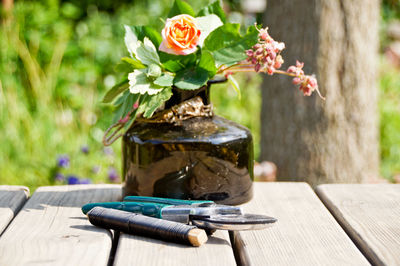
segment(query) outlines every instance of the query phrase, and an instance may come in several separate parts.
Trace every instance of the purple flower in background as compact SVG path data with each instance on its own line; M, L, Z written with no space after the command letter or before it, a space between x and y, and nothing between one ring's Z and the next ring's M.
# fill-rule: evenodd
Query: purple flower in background
M96 165L91 168L93 169L91 169L94 174L98 174L100 172L101 168L100 166Z
M116 169L113 167L109 167L108 173L108 177L111 182L115 182L118 181L119 177L119 176Z
M67 176L67 182L69 185L73 185L80 184L80 181L78 177L71 175L69 176Z
M112 147L104 147L103 150L104 154L111 156L114 155L114 152Z
M70 160L68 155L60 155L59 157L58 155L57 162L57 166L63 168L68 168L69 166Z
M88 154L89 152L89 147L86 145L85 145L81 147L81 152L85 154Z
M84 178L86 179L81 179L79 182L79 184L91 184L92 183L90 179L88 178Z
M65 178L63 174L58 172L54 177L55 181L62 182L66 179Z

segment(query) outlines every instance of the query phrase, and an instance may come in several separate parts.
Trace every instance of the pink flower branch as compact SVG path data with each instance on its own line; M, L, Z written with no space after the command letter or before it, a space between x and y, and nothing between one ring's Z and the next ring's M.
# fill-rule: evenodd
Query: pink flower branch
M284 42L277 42L268 34L268 28L262 29L257 29L259 32L258 38L259 38L258 42L250 49L246 51L247 59L244 61L240 62L228 67L222 66L217 70L217 74L222 74L228 76L238 72L261 72L269 74L267 75L281 74L293 77L293 84L299 85L299 88L305 96L310 96L315 91L317 92L320 98L325 99L321 94L318 88L318 84L316 78L311 75L305 75L303 69L304 63L297 61L295 66L293 65L289 67L286 71L279 70L284 61L280 54L285 47Z

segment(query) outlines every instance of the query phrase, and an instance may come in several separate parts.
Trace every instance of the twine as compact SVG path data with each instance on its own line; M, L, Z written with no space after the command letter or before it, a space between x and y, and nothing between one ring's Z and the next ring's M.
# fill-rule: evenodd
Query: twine
M124 232L124 233L138 235L180 243L191 244L188 235L190 231L197 227L176 222L145 216L137 213L133 213L125 211L100 207L95 207L87 213L89 220L93 225L108 229L112 229Z

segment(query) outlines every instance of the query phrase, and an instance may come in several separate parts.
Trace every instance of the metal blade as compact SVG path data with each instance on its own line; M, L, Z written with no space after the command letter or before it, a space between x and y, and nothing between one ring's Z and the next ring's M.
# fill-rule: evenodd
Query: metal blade
M243 213L241 208L236 206L221 205L213 203L203 203L198 205L195 204L191 205L186 205L170 206L162 208L161 215L162 219L180 222L185 223L189 223L192 217L196 216L197 217L203 217L205 218L217 215L225 216L226 215L242 215Z
M192 224L200 228L207 229L234 230L232 231L251 230L256 230L263 229L272 225L278 220L272 217L262 215L248 214L244 214L242 215L212 215L208 217L201 217L192 216Z

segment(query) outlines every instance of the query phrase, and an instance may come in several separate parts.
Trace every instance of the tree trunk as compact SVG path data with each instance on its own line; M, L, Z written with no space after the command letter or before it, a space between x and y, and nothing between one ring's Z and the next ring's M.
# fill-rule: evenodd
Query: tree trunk
M310 97L304 97L300 91L295 89L289 77L276 75L264 78L263 89L263 99L261 121L261 159L275 162L278 167L278 180L306 181L314 186L321 183L364 182L378 176L379 167L377 117L377 89L376 84L378 40L379 0L363 0L269 0L265 16L265 26L269 27L271 36L276 40L285 42L286 48L282 54L285 61L284 68L295 64L296 59L305 62L305 73L316 73L321 93L326 97L326 101L321 100L316 94Z

